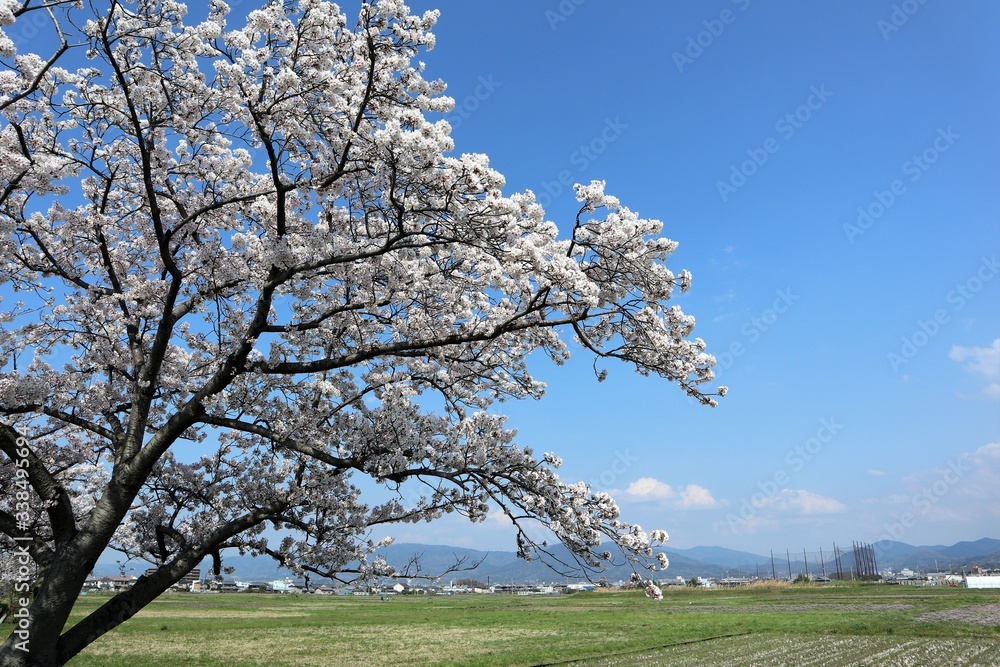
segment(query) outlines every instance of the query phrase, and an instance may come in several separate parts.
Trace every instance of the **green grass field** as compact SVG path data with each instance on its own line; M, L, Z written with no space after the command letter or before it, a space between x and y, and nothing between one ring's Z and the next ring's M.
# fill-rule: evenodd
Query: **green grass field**
M231 594L167 594L69 663L76 667L317 665L324 666L437 665L682 665L698 667L713 665L796 665L838 666L857 665L1000 665L1000 591L892 586L793 587L769 590L667 590L663 602L648 601L641 593L619 592L527 597L490 595L443 597L406 596L383 602L377 597ZM106 599L94 594L81 598L73 615L79 619Z

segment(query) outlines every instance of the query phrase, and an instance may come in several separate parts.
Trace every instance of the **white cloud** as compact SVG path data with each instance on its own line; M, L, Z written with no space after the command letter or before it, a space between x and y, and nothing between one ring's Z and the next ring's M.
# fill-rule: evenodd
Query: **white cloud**
M978 459L1000 459L1000 442L996 442L994 443L990 443L977 449L973 456Z
M676 493L669 485L650 477L638 479L630 484L624 493L634 499L641 500L652 500L669 499L675 497Z
M960 363L970 361L966 366L968 370L982 374L989 378L1000 377L1000 338L996 338L990 347L971 347L953 346L949 354L951 359Z
M875 469L870 469L867 471L869 475L876 476L885 476L887 473L883 471Z
M796 498L792 499L791 504L796 507L804 514L826 514L839 513L845 510L846 506L837 500L802 490L799 490Z
M895 526L898 533L918 525L927 530L937 523L981 524L985 528L1000 512L1000 442L993 442L980 447L973 452L964 452L933 467L916 470L902 478L903 493L894 493L885 498L886 505L891 506L892 519L884 525Z
M846 508L844 504L837 500L804 490L783 489L780 493L774 494L754 503L759 507L769 507L777 510L794 512L807 515L830 514L843 512Z
M711 508L719 506L720 502L714 498L709 490L703 487L694 484L690 484L680 492L680 499L681 507L686 508Z
M949 358L959 363L963 363L966 370L979 374L990 380L1000 377L1000 338L996 338L990 347L966 347L954 345L949 352ZM992 382L983 389L983 393L989 398L1000 399L1000 383Z
M507 514L501 509L498 507L489 511L485 519L485 523L507 527L514 525L513 522Z
M714 522L713 527L715 531L721 534L754 535L763 532L769 532L778 529L780 526L779 522L771 518L758 515L754 515L736 522L730 521L725 522L721 521Z
M674 488L667 484L651 477L644 477L632 482L622 493L623 498L634 501L657 501L672 506L685 509L704 509L718 507L723 503L714 498L708 489L695 484Z

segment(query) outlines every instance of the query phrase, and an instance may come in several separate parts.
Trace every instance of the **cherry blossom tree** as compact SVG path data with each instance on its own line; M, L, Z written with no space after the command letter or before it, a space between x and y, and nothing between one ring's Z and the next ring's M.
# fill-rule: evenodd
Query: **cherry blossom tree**
M660 236L661 222L641 218L594 182L576 187L580 213L559 233L531 192L503 194L504 180L481 154L456 154L444 114L454 106L442 82L427 79L415 55L434 46L435 11L417 17L399 0L364 1L354 23L336 5L318 0L273 2L238 19L218 0L195 20L174 0L0 2L0 297L0 542L8 567L31 580L23 619L0 651L1 665L61 665L142 608L209 556L218 563L231 550L271 557L299 573L345 578L395 574L376 553L385 524L429 521L451 512L478 521L500 510L515 524L520 556L546 558L554 553L525 527L537 521L566 547L578 565L596 570L611 556L600 545L611 540L639 567L667 534L627 524L610 496L558 478L559 457L520 447L496 402L541 396L545 387L527 368L532 352L564 363L572 344L593 357L599 380L613 360L672 382L704 404L726 391L698 389L712 378L714 360L692 333L694 319L666 302L691 279L665 266L677 243ZM152 565L152 570L68 630L66 620L88 574L108 548ZM41 17L50 28L44 54L19 53L12 39L20 22Z

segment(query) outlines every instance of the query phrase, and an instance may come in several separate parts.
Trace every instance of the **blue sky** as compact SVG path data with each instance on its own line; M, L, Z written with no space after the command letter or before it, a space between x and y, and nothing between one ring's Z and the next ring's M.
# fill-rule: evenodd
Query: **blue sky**
M550 388L542 401L503 405L524 444L563 455L562 477L615 492L626 519L671 532L671 546L715 545L761 552L892 538L914 544L942 544L1000 534L1000 127L1000 4L984 1L765 3L757 1L661 2L410 0L412 10L441 9L436 48L424 57L428 75L448 81L457 152L486 152L512 191L530 188L546 203L550 219L568 229L576 204L565 182L607 180L607 191L644 216L664 220L666 235L681 243L671 267L693 271L695 285L677 302L698 320L696 331L720 359L717 380L731 391L715 410L697 406L672 385L612 365L607 382L597 384L585 353L563 368L535 367ZM510 550L512 533L499 520L476 526L449 521L394 531L402 539Z

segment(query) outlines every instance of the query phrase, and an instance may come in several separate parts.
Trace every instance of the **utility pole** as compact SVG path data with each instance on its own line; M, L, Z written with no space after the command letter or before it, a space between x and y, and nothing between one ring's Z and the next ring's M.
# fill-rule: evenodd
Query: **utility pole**
M772 575L772 579L776 579L776 574L774 560L773 550L771 550L771 555Z

